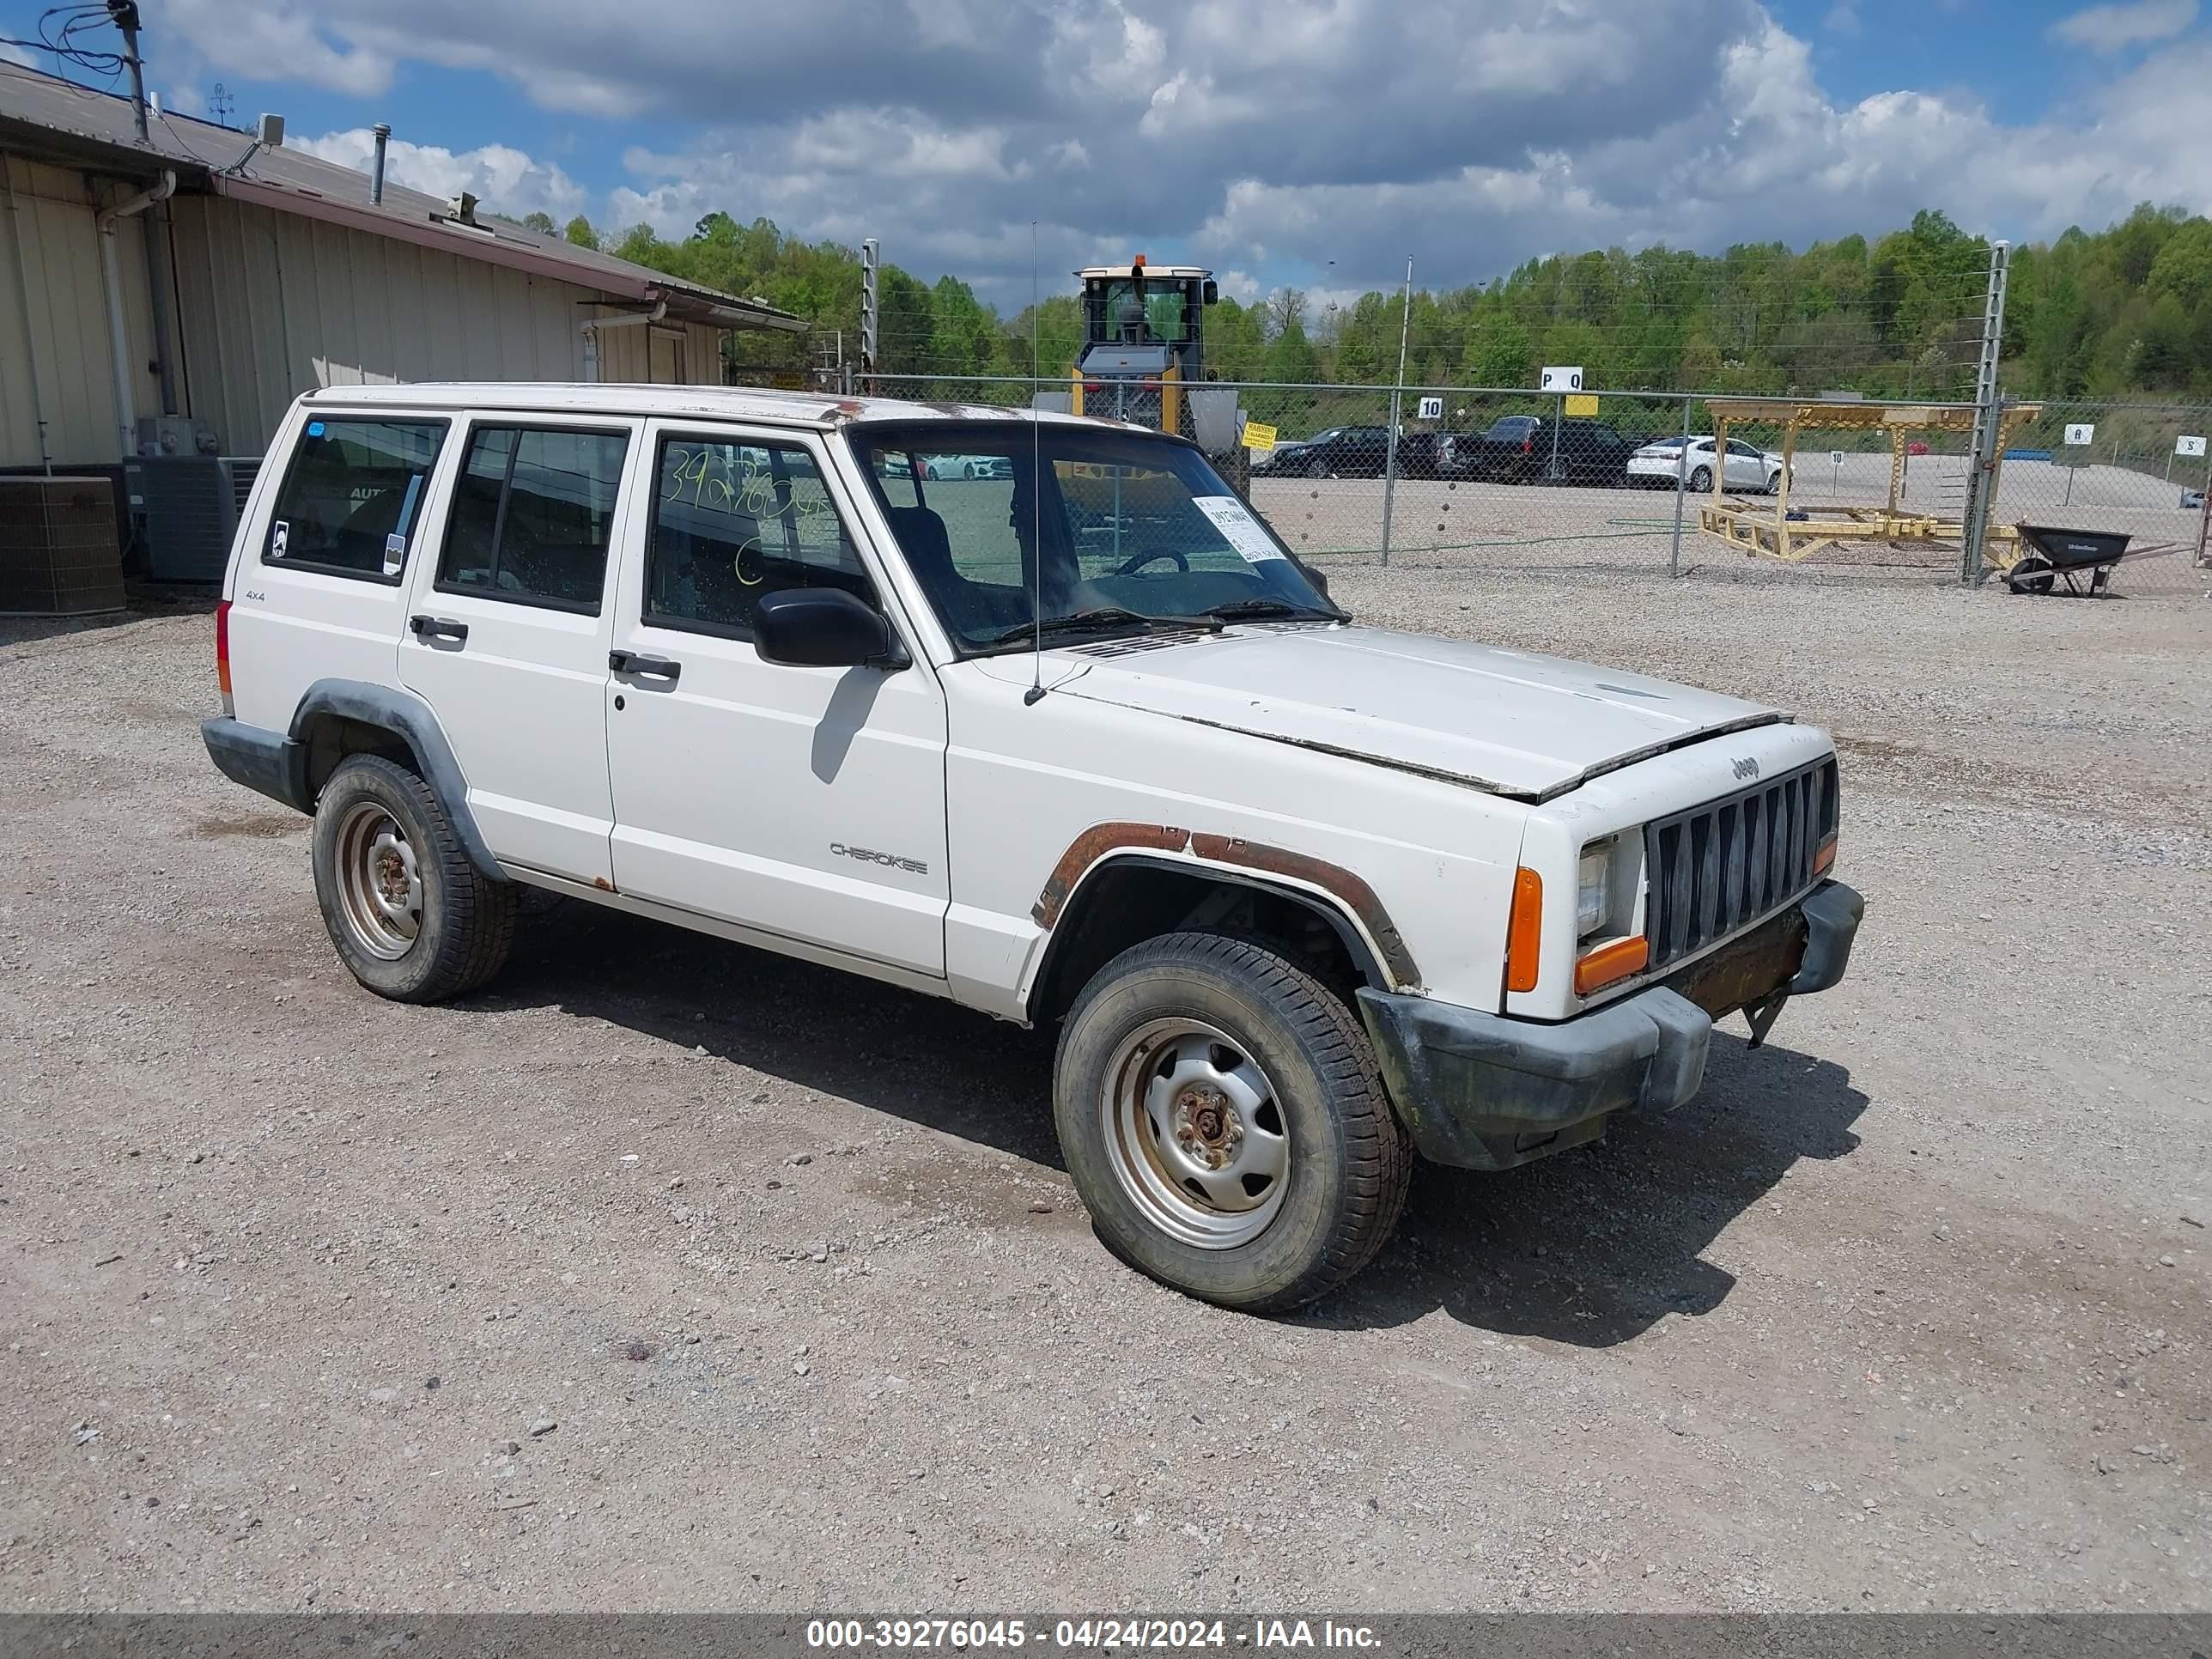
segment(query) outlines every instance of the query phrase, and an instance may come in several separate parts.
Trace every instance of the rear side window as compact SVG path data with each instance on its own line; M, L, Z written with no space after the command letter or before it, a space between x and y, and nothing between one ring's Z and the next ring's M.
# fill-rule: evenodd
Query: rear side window
M400 580L429 477L448 427L443 420L382 420L327 417L308 421L282 487L262 554L264 562L395 584Z
M754 608L763 594L790 588L838 586L878 610L878 597L811 453L799 446L758 441L670 438L661 443L644 605L644 620L656 625L749 640L754 634ZM896 483L912 489L910 476Z
M455 493L436 584L439 590L595 614L601 602L619 486L629 440L626 433L479 426L474 428Z

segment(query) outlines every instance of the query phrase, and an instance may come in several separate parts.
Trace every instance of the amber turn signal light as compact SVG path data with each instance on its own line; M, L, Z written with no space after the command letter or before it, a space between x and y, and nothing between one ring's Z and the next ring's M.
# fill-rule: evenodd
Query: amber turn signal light
M1577 961L1575 974L1575 989L1577 996L1587 996L1599 989L1643 971L1650 958L1649 941L1644 935L1621 939L1592 951Z
M1505 987L1508 992L1522 993L1534 990L1537 985L1540 945L1543 880L1536 871L1522 866L1516 870L1508 927Z
M1838 852L1838 838L1832 835L1817 848L1813 864L1813 872L1815 877L1824 876L1834 865Z

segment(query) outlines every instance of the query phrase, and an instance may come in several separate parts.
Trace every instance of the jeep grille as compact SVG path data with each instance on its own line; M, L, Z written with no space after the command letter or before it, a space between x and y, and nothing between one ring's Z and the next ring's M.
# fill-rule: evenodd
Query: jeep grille
M1785 908L1814 886L1817 848L1838 824L1836 761L1832 757L1729 797L1649 824L1644 830L1649 888L1645 929L1653 969L1674 963Z

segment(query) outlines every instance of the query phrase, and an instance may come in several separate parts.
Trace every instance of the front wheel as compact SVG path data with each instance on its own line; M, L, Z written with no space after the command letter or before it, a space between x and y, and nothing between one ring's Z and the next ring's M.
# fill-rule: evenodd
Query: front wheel
M1688 489L1692 493L1704 493L1710 490L1712 482L1712 474L1710 469L1700 465L1691 473L1688 482Z
M1055 1120L1068 1171L1103 1242L1125 1261L1184 1294L1247 1312L1283 1311L1319 1297L1356 1274L1389 1238L1401 1210L1411 1167L1411 1149L1382 1093L1367 1037L1352 1010L1317 981L1259 943L1212 934L1178 933L1145 942L1114 958L1086 987L1064 1026L1054 1071Z
M1782 478L1782 473L1778 470L1769 475L1766 483L1766 493L1771 495L1779 495Z

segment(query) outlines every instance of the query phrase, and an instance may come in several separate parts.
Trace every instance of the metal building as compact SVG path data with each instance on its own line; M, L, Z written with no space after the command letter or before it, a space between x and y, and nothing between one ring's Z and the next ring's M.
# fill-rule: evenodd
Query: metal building
M19 66L0 63L0 468L111 469L151 441L142 418L167 415L205 422L222 454L258 454L293 397L314 386L434 379L720 382L725 331L805 327L788 313L698 286L475 211L473 198L437 199L219 125L155 111L142 141L132 103Z

